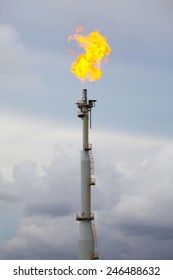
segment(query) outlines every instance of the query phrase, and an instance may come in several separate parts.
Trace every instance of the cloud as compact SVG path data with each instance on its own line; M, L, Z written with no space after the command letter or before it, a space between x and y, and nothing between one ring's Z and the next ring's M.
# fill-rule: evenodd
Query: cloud
M172 182L173 144L151 139L138 138L133 136L115 135L110 133L100 133L94 135L92 143L99 143L95 147L93 152L95 161L96 186L92 187L92 194L93 210L96 214L96 225L98 241L98 250L102 259L172 259L173 255L170 249L173 242L171 234L172 230ZM53 134L58 124L50 126L45 122L28 120L27 133L23 130L23 139L32 138L32 147L38 147L39 140L47 138L44 147L49 144L53 151L52 159L48 162L42 161L42 173L36 160L23 159L13 164L12 180L8 181L1 176L0 190L1 224L0 231L1 235L0 246L0 259L77 259L78 224L75 220L75 216L80 210L80 159L79 152L80 146L78 142L79 132L74 135L71 129L59 128L62 136L56 139L58 134ZM33 138L33 131L40 129L41 134ZM68 144L69 139L73 139L76 146ZM26 127L26 120L23 119ZM41 148L42 152L46 151Z
M18 216L17 227L13 228L14 236L8 239L8 236L4 236L4 240L1 240L0 244L1 250L1 259L5 258L10 259L26 259L30 258L34 259L45 258L51 259L75 257L74 256L75 247L72 238L76 240L77 228L75 220L75 214L77 211L77 203L79 195L79 189L77 179L78 178L76 165L73 158L62 154L53 160L50 166L44 170L45 174L43 176L39 176L37 172L37 167L35 163L30 161L21 162L21 163L14 166L13 171L14 180L11 184L11 189L14 189L17 199L9 200L8 197L5 197L5 203L8 199L8 204L3 204L4 199L1 195L1 215L5 217L12 209L16 213L15 209L17 205L17 212ZM4 187L1 183L1 188L3 192ZM10 223L10 219L6 222Z
M0 153L1 151L0 163L2 174L7 180L12 180L12 170L14 165L20 162L24 162L25 160L29 160L32 162L37 162L38 173L42 172L44 166L46 167L51 161L53 156L57 154L62 151L68 154L75 154L79 147L81 138L80 137L80 131L75 127L69 127L69 125L65 123L55 122L55 121L43 118L35 118L32 116L28 116L8 111L1 111L0 116L1 135L0 142Z
M41 75L37 73L33 73L30 68L29 60L29 54L26 48L22 42L18 33L15 28L11 25L0 25L0 62L1 60L0 71L1 75L0 80L0 88L3 94L36 94L45 93L46 89Z
M139 164L133 166L134 170L131 174L130 179L127 172L127 177L123 169L123 181L121 179L117 182L112 181L111 188L107 184L107 180L101 184L102 197L105 192L104 188L106 187L107 196L111 196L105 201L106 205L103 210L99 208L97 212L99 221L106 229L103 236L102 231L100 238L104 248L101 249L102 254L108 259L163 259L172 259L173 255L170 249L173 244L172 233L173 229L172 222L173 218L172 203L172 183L173 179L171 169L173 162L173 156L172 152L173 144L171 143L159 147L150 157L145 165ZM116 246L109 247L103 239L106 234L109 235L110 242ZM117 178L122 176L121 171L120 174ZM109 175L111 179L113 175ZM106 248L107 245L109 249Z
M75 247L74 240L72 243L71 241L76 239L74 230L71 222L72 218L70 219L66 217L62 219L60 218L49 219L39 217L27 219L27 218L21 220L21 224L16 233L16 236L7 242L1 243L1 259L5 258L6 259L69 259L74 258Z
M1 252L1 259L25 259L29 258L60 259L77 258L78 225L74 216L80 211L80 167L81 131L66 124L53 123L44 119L35 119L13 114L1 114L1 127L3 132L0 145L3 149L1 160L0 194L1 222L0 232L1 236L0 244ZM95 163L96 186L92 188L93 210L96 214L96 224L100 256L102 259L165 258L173 258L170 248L172 244L171 232L172 228L172 182L173 144L165 139L146 138L127 134L116 134L110 131L99 131L95 128L94 135L90 134L93 145L93 152ZM4 155L10 154L9 158Z

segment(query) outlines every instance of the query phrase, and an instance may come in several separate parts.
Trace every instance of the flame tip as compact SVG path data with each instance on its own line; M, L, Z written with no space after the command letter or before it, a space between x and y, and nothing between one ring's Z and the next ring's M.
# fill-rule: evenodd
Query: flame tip
M76 27L76 33L81 33L83 30L83 26L80 25Z
M98 30L93 31L88 35L84 35L78 34L83 31L83 28L80 24L76 29L77 34L71 35L68 37L68 41L75 40L78 42L79 47L83 47L85 51L85 53L78 56L75 62L74 61L71 67L71 69L72 73L76 75L81 81L84 81L88 79L90 81L95 81L100 79L102 75L102 73L100 69L101 67L101 61L106 62L108 61L108 57L111 51L111 49L107 42L107 41L106 37L102 36L99 32ZM71 54L75 52L69 50L67 51Z

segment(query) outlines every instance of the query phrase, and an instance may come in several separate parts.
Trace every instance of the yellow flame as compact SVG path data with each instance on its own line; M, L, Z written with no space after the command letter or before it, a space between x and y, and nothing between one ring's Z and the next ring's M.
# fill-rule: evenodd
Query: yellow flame
M78 42L79 47L83 47L85 51L85 53L78 56L75 62L72 63L71 69L72 73L76 75L81 81L88 79L89 81L93 81L98 80L100 79L102 75L101 66L101 62L107 62L108 58L104 56L110 55L111 49L109 45L108 45L106 37L102 36L98 31L94 31L92 32L86 36L78 34L68 36L68 41L75 40ZM80 26L75 29L79 32L78 33L82 32L83 28L83 27Z

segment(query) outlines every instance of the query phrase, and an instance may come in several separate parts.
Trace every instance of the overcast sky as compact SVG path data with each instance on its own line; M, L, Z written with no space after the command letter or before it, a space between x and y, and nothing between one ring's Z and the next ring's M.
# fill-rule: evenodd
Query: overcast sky
M89 99L97 99L96 106L93 110L93 123L90 135L95 163L95 176L98 183L92 189L92 209L95 214L99 253L101 259L173 259L173 130L172 126L173 120L173 52L173 0L90 0L86 1L72 0L68 1L52 0L0 0L0 7L0 259L77 259L78 225L74 216L80 211L80 150L82 146L81 122L77 117L75 102L81 98L82 89L87 87ZM78 24L84 27L83 34L87 34L96 29L107 38L112 50L109 61L102 66L103 76L98 82L81 82L68 70L76 57L68 54L69 49L79 52L74 42L68 43L67 39L69 35L74 34Z

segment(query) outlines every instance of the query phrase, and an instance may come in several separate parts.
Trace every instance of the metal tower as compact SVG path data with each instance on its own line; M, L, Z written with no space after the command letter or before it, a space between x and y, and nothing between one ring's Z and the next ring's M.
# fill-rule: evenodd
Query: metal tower
M98 259L98 254L96 251L97 244L96 239L96 233L94 221L94 215L91 211L91 186L96 184L96 180L92 177L94 173L94 163L92 153L92 145L88 143L89 137L88 125L89 121L89 112L90 114L90 126L91 124L91 110L95 105L96 100L87 100L87 89L83 89L83 93L82 100L76 102L77 106L80 110L78 113L78 117L82 119L83 123L83 148L81 152L81 212L76 215L76 221L80 221L79 228L79 260L87 260Z

